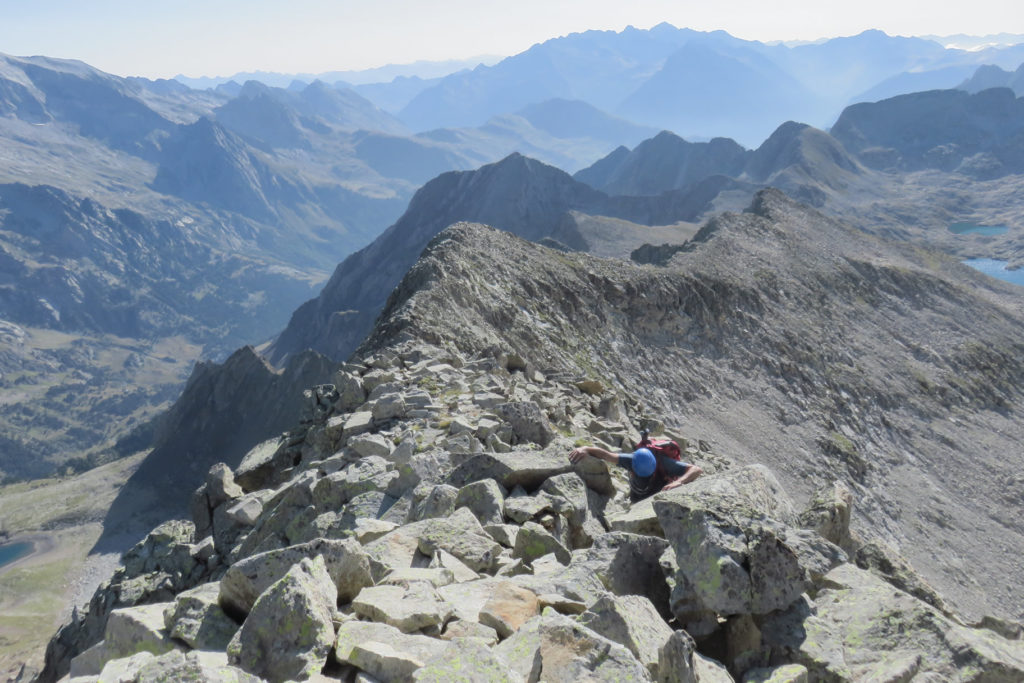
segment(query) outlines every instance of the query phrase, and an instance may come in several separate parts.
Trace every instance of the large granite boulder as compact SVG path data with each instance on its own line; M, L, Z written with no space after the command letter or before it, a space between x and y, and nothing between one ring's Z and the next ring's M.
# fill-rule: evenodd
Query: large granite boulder
M179 594L175 601L173 610L165 611L165 624L170 636L183 641L194 649L224 651L230 641L238 629L238 624L228 617L219 604L220 587L218 582L202 585Z
M683 621L700 606L724 616L736 614L764 614L787 607L799 598L808 586L809 575L796 549L786 542L787 523L796 521L792 507L775 478L765 467L753 466L699 479L693 484L658 495L653 506L666 537L674 549L677 564L676 583L693 593L693 601L675 610ZM818 557L814 556L814 565L821 567Z
M659 652L672 636L673 631L661 617L651 602L646 597L635 595L616 596L606 594L578 618L581 623L597 633L628 648L639 661L645 666L653 678L658 678Z
M351 601L363 587L373 585L369 556L354 539L338 540L318 539L311 542L262 553L240 560L230 567L220 581L220 604L230 614L241 617L248 613L259 596L271 585L278 581L295 565L305 558L323 557L327 572L335 586L338 598L344 602Z
M318 556L313 559L304 558L261 595L227 648L230 663L274 683L291 680L305 680L320 673L335 642L334 620L336 609L337 589L326 568L323 558Z
M869 572L844 563L828 574L812 605L802 599L785 611L764 617L760 624L763 642L773 653L807 667L810 680L893 680L1024 681L1024 641L1008 639L989 630L968 628L951 620L935 608L903 591Z

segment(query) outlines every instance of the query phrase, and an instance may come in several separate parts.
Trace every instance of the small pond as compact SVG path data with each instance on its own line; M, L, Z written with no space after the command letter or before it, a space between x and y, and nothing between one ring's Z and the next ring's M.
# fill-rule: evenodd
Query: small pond
M1024 268L1015 270L1009 270L1006 268L1007 262L995 259L979 258L965 260L964 263L988 275L1017 285L1024 286Z
M1008 231L1008 227L1003 225L984 225L967 222L958 222L949 226L949 231L959 235L968 234L977 234L987 236L996 236L1004 234Z
M33 549L33 543L29 542L21 542L5 545L0 545L0 567L7 565L31 553Z

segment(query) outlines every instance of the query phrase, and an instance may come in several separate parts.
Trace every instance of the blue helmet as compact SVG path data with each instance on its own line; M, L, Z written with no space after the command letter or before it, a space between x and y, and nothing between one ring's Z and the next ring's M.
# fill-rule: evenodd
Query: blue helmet
M632 468L634 473L640 477L647 477L653 475L657 467L656 459L652 451L646 448L638 448L632 455Z

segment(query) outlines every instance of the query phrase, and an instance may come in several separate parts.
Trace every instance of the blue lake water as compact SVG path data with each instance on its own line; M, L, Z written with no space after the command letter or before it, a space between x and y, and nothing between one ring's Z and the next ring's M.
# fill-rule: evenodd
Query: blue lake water
M966 222L960 222L950 225L948 230L956 234L978 234L986 236L996 236L1004 234L1008 231L1008 227L1003 225L983 225Z
M30 542L22 542L0 546L0 568L19 559L31 553L34 545Z
M1017 285L1024 286L1024 268L1015 270L1007 270L1005 261L980 258L982 259L969 259L964 261L965 264L974 268L988 275Z

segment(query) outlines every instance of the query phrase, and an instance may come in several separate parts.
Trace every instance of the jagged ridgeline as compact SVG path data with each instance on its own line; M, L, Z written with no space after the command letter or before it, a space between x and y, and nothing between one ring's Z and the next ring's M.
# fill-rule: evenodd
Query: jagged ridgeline
M457 223L433 239L390 297L371 334L326 385L307 392L304 418L250 452L236 468L215 465L191 499L189 519L166 522L125 555L123 566L49 646L43 679L100 675L127 680L488 680L895 680L1022 680L1024 659L1020 625L1002 617L1019 615L1020 419L1024 319L1018 294L936 253L887 243L822 216L774 191L764 191L747 212L713 219L685 248L649 249L657 267L552 250L479 224ZM627 449L642 419L658 416L706 476L630 508L623 474L594 459L570 466L566 452L580 442Z

